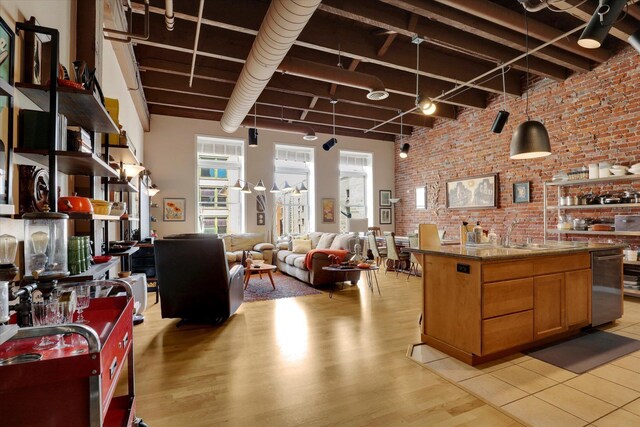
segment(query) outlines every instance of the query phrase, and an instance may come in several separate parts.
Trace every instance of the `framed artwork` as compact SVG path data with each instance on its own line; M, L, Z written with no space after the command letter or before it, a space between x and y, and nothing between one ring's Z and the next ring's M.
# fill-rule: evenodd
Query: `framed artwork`
M322 198L322 223L335 223L335 198Z
M256 198L256 209L258 213L262 213L265 212L266 202L266 196L264 195L257 195Z
M9 86L13 86L13 77L14 39L14 34L10 28L2 18L0 18L0 84L4 83ZM0 86L0 95L2 92L2 86Z
M261 212L260 212L258 213L257 214L257 225L259 226L263 226L266 224L265 217L265 213Z
M530 203L530 182L529 181L525 182L513 183L513 203Z
M390 202L391 196L391 190L380 190L379 193L379 206L384 207L390 207L391 205L391 200Z
M477 176L446 181L446 207L450 209L485 209L497 207L498 193L498 174L486 174L488 175Z
M426 209L427 207L426 201L427 199L427 188L425 187L417 187L415 191L416 197L416 209Z
M185 208L186 204L184 198L163 198L163 221L185 221Z
M49 77L49 58L50 54L49 49L50 36L43 34L28 31L24 31L24 38L23 43L24 49L23 56L24 64L23 71L24 69L23 81L29 83L40 85L45 84ZM38 26L40 25L33 15L26 23Z
M391 208L380 208L379 211L380 220L380 224L386 225L391 224L392 224L391 212L392 212Z

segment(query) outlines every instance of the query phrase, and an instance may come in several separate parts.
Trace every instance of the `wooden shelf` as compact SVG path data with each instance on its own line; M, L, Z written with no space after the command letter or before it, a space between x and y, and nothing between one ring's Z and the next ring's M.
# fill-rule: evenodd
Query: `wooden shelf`
M636 181L640 180L640 175L625 175L621 176L612 176L604 178L588 179L577 180L557 181L545 182L544 186L556 186L560 187L581 185L588 184L603 184L608 183L627 182Z
M106 255L116 257L122 257L131 255L139 250L140 248L136 246L134 246L127 250L127 251L115 253L107 253L103 255Z
M58 112L66 116L68 125L73 126L80 126L86 130L103 133L119 133L119 130L96 95L88 90L58 86ZM22 93L44 111L49 111L49 87L25 83L17 82L16 89Z
M605 204L583 205L559 206L548 206L547 209L551 211L561 209L559 210L574 209L585 209L589 210L594 209L607 209L630 208L640 208L640 203L615 203L613 204Z
M138 222L141 220L138 218L122 218L121 221Z
M0 79L0 96L7 96L12 97L14 94L14 87L4 80Z
M606 235L629 236L640 236L640 231L590 231L568 230L548 229L548 233L553 234L565 234L588 235Z
M119 163L122 162L126 164L138 164L139 162L133 150L130 145L123 145L107 144L102 147L109 147L109 155L113 157L114 161Z
M118 178L118 173L104 162L95 154L72 151L56 151L55 154L57 158L58 171L70 175L88 175ZM19 155L48 167L48 151L22 148L19 147L14 149L15 154ZM14 160L19 164L18 159Z
M79 220L98 220L115 221L119 221L122 219L118 216L112 215L102 215L86 213L74 212L64 212L68 214L70 219Z
M92 265L89 269L82 273L76 275L72 275L58 281L61 282L80 282L90 280L94 280L98 279L102 277L114 266L119 263L120 260L115 257L110 260L104 263Z
M640 290L629 289L627 288L623 288L624 294L625 296L640 297Z
M112 179L103 179L103 184L105 183L109 185L110 190L115 191L119 191L131 193L137 193L138 189L130 182L126 182L120 181L116 179L110 178Z

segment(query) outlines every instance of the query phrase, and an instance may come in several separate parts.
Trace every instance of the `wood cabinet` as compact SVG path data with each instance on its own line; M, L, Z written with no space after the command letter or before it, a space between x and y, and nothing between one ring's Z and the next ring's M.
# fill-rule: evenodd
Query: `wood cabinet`
M565 316L565 273L554 274L535 277L533 281L534 301L534 338L539 339L565 331L567 323Z
M565 289L566 287L565 298L567 327L580 327L585 326L591 323L591 269L584 269L565 273Z

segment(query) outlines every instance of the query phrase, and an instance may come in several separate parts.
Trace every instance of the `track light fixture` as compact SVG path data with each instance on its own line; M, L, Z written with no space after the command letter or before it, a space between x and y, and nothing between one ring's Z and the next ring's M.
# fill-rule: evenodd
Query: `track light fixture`
M399 157L404 159L408 157L408 155L410 148L410 144L408 143L404 143L402 146L401 153L400 151Z
M437 107L435 103L429 97L425 96L418 96L417 99L417 104L421 112L426 115L431 115L436 112Z
M592 16L587 26L583 31L577 43L582 47L590 49L595 49L599 48L606 37L610 29L616 22L619 16L626 4L628 0L599 0L599 4Z
M336 145L338 141L337 140L335 136L335 104L337 104L337 99L331 99L330 102L332 105L333 128L333 137L323 144L322 147L325 151L329 151L332 147Z
M640 54L640 29L636 31L628 38L629 45L633 46Z
M230 188L233 190L241 190L243 187L240 182L240 179L238 179L235 184Z
M258 130L255 128L249 128L248 133L248 146L251 147L257 147L258 145Z
M506 99L505 76L505 69L503 65L502 70L503 94L503 109L499 111L495 119L491 128L491 131L498 134L501 133L509 118L509 113L506 109Z
M302 193L308 192L308 190L304 183L305 182L302 182L299 187L299 191Z
M287 192L292 190L292 188L289 184L288 181L285 180L284 186L282 190L283 192Z
M260 179L257 184L257 185L254 186L254 189L257 191L265 191L266 189L265 185L264 184L262 179Z
M280 191L280 190L277 186L275 182L275 180L270 191L272 193L279 193Z
M420 63L419 48L420 44L425 40L417 35L412 38L412 43L416 44L416 97L415 101L416 105L421 112L426 115L432 115L436 110L436 104L425 94L420 95L419 88L419 67Z
M241 190L239 190L243 193L248 194L252 193L251 189L250 189L248 184L246 181L245 183Z

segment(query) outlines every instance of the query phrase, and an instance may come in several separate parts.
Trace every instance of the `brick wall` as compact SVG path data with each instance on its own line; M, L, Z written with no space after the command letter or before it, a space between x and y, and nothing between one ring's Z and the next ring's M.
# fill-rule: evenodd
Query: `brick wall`
M522 241L526 235L541 240L543 229L543 182L550 180L555 173L606 160L627 165L640 162L640 129L638 122L640 115L640 54L628 47L607 62L588 73L575 74L560 84L547 79L534 79L529 92L529 117L544 122L551 138L552 154L546 158L527 160L510 160L509 155L510 142L514 129L525 120L525 98L508 100L506 109L510 112L509 121L500 135L489 131L497 112L502 108L502 97L494 97L485 111L464 109L455 121L437 120L433 129L418 130L409 138L403 140L411 144L411 152L407 159L396 158L396 173L395 196L401 198L396 211L396 234L403 235L416 229L418 223L437 223L440 228L446 228L448 236L458 238L461 221L480 221L485 228L494 227L501 237L512 219L518 218L521 222L512 235ZM499 181L499 200L497 209L471 210L451 210L446 208L445 185L447 180L497 172ZM430 185L437 188L437 206L424 210L415 209L415 186ZM512 203L512 183L531 181L531 204L516 204ZM620 211L574 211L568 212L575 217L611 217ZM588 191L605 192L601 188L578 187L570 189L572 195ZM558 214L552 212L552 227ZM400 143L396 141L396 154L400 149ZM624 184L620 189L632 187ZM549 200L555 204L555 196ZM640 208L633 212L640 214Z

